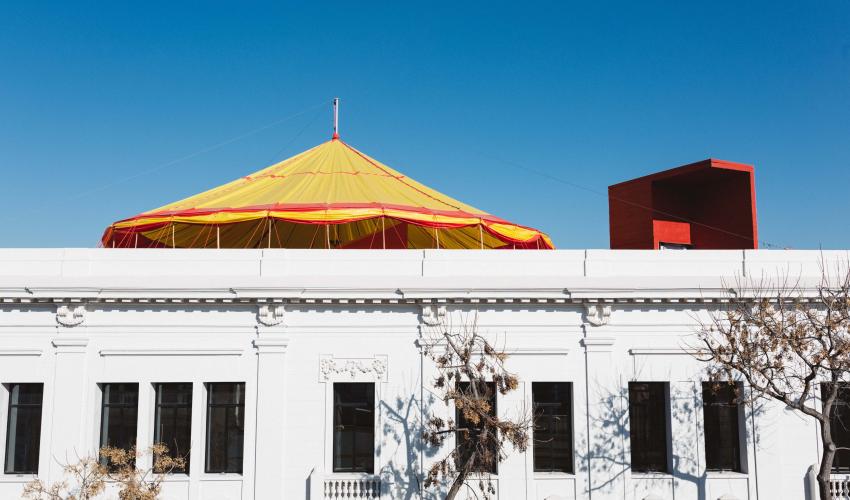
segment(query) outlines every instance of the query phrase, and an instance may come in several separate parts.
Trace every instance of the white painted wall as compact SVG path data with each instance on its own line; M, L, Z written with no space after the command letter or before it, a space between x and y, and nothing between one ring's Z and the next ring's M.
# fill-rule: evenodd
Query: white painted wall
M512 355L507 364L522 380L520 390L499 401L499 411L507 413L530 406L532 381L569 381L573 383L575 475L533 473L531 453L514 453L498 468L499 499L643 499L655 493L658 498L712 500L728 493L739 499L804 499L804 474L818 458L816 426L772 403L746 413L746 473L705 473L700 388L703 366L683 351L697 320L723 296L723 278L790 272L809 284L819 277L819 260L847 261L847 252L763 251L469 251L0 249L0 383L43 382L45 386L39 477L52 481L61 478L59 463L76 454L94 453L98 443L100 382L138 382L140 386L138 442L151 443L153 427L153 382L194 382L191 473L168 478L166 499L307 499L331 473L331 384L335 380L374 380L377 389L376 472L386 486L385 498L420 499L418 484L435 456L418 443L422 415L451 411L428 399L427 387L434 369L421 359L416 342L427 328L421 309L445 307L448 315L478 313L479 329L503 342ZM627 385L630 380L670 382L673 473L669 475L633 475L629 468ZM247 385L244 474L204 474L205 382L245 381ZM28 477L1 475L0 498L16 498ZM321 369L323 359L326 367L359 361L367 368L354 376ZM0 389L0 445L4 446L8 392ZM65 307L79 314L56 314Z

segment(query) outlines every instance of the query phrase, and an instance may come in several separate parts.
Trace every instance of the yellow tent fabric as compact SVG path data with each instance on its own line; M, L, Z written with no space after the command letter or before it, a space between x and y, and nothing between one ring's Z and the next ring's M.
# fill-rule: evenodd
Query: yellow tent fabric
M538 230L510 223L431 189L366 155L340 140L335 138L309 150L240 179L179 201L112 224L104 233L101 244L106 247L257 248L502 248L554 249L548 236Z

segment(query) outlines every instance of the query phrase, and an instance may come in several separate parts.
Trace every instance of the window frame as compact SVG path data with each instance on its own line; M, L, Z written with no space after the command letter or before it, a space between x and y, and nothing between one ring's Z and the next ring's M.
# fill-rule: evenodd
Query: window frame
M672 470L671 461L672 456L671 443L671 422L670 399L670 383L665 381L629 381L628 390L629 440L630 449L629 464L631 472L635 474L659 474L670 475ZM649 404L650 411L654 408L661 408L648 417L648 422L663 420L665 427L663 434L663 443L664 463L663 468L656 468L651 465L640 464L640 468L635 468L635 420L633 410L633 401L632 388L637 385L645 385L662 389L663 405L657 405ZM661 441L656 436L656 440Z
M574 384L570 381L532 381L531 387L532 429L531 439L532 447L532 471L536 474L564 474L575 475L575 465L574 420L575 416L574 411ZM553 467L547 468L539 467L537 453L538 447L536 433L537 435L537 408L538 404L535 398L535 385L551 385L562 385L566 386L567 397L566 404L566 415L552 415L549 417L566 417L567 430L566 435L566 442L568 446L567 467L560 469Z
M727 382L717 382L705 381L701 383L703 439L705 468L707 472L718 473L726 472L743 473L745 469L745 453L743 447L745 441L743 433L745 429L743 418L743 405L739 398L733 395L732 403L719 402L707 403L706 392L715 390L711 386L720 386L734 390L738 394L742 394L743 384L735 381L732 386ZM735 444L734 448L736 456L733 458L736 462L732 468L714 467L709 464L709 454L710 442L714 443L719 442L715 439L710 439L706 415L709 406L726 407L734 407L734 416L732 420L734 424L734 432L729 434L734 435Z
M842 444L836 439L835 432L837 428L833 419L837 418L835 412L843 404L846 408L845 410L850 418L850 382L846 381L840 381L836 383L839 385L838 393L833 404L833 413L830 420L833 441L838 447ZM850 451L844 450L837 450L834 459L832 468L830 474L846 474L850 473ZM821 405L823 405L824 396L832 382L821 382L819 385L821 400ZM850 424L844 429L847 433L847 445L850 446ZM841 394L843 390L848 396L846 402L841 403ZM839 456L848 462L846 466L839 464ZM836 405L839 405L837 409Z
M177 409L188 409L187 423L188 427L188 432L185 438L189 444L187 450L178 450L173 444L162 443L169 447L168 455L172 457L182 457L185 461L185 465L184 469L171 471L171 473L188 475L190 470L191 462L191 447L193 428L194 408L194 384L191 382L152 382L153 390L153 419L152 442L154 444L162 441L157 438L160 437L160 426L158 425L160 421L162 408ZM179 386L177 385L188 386L188 402L184 403L160 403L160 389L164 386Z
M4 475L37 475L40 464L40 452L44 413L44 388L45 384L41 382L33 382L25 383L9 383L3 384L7 392L6 395L8 400L6 406L6 427L4 447ZM9 460L12 428L11 421L13 409L23 408L32 408L37 407L39 411L37 430L37 442L35 450L35 466L34 470L9 470ZM39 403L13 403L13 394L14 388L21 386L40 386L41 390L40 399ZM13 442L18 443L17 434Z
M364 474L375 475L376 455L378 447L376 442L377 438L376 425L378 421L377 400L377 384L374 382L352 382L336 381L331 383L330 391L331 393L331 424L332 434L330 439L331 449L331 471L335 474ZM371 385L371 391L367 390L366 393L371 395L371 407L372 421L369 429L372 435L371 444L371 455L370 453L371 468L365 467L361 470L353 466L350 468L342 468L337 465L337 399L336 397L338 385ZM356 448L356 439L352 451L353 462L356 462L358 455ZM369 407L369 401L364 401L365 405ZM366 456L366 452L359 455ZM359 427L367 428L365 426L354 426ZM356 434L356 427L354 431Z
M485 383L491 393L493 414L498 415L498 391L495 382L489 381ZM491 470L486 470L479 464L473 464L473 473L478 474L483 474L498 475L499 463L498 459L493 462ZM454 415L456 427L459 427L462 420L462 414L458 412L458 410L455 406L454 411ZM464 385L468 386L472 382L466 381L457 382L459 391L461 386ZM454 434L455 436L455 445L459 447L458 433L457 429Z
M204 474L233 474L242 475L244 472L246 456L245 453L245 434L247 421L245 412L247 395L246 394L246 382L208 382L204 384L206 391L206 405L205 424L204 447ZM242 413L241 422L241 458L238 468L230 469L226 466L221 470L214 470L210 468L211 447L210 443L211 433L211 410L216 408L234 408L241 409ZM217 385L230 385L241 386L241 403L212 403L212 398L213 392L211 389ZM225 438L225 444L229 439L229 432Z
M135 382L104 382L98 384L100 396L100 405L98 446L98 450L106 446L113 446L109 444L108 429L104 427L104 414L108 408L132 408L132 404L124 403L108 403L106 398L107 388L109 388L111 394L113 386L135 386L136 390L135 415L135 431L131 438L130 447L138 445L141 388L139 383ZM106 465L106 459L101 458L100 462Z

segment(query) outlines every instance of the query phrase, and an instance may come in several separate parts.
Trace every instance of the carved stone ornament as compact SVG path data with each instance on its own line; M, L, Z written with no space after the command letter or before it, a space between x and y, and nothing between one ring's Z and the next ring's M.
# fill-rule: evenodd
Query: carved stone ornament
M445 318L447 314L446 306L442 305L428 304L423 304L421 314L422 321L425 325L432 326L438 326Z
M371 381L386 382L387 364L386 356L371 358L361 358L357 359L347 358L342 359L325 356L320 359L320 382L339 381Z
M260 324L267 326L276 326L283 322L285 309L283 304L263 304L258 307L257 320Z
M606 304L588 303L584 303L585 311L585 321L594 326L600 326L607 325L609 321L611 313L611 306Z
M85 319L85 315L86 311L84 305L79 305L73 308L65 304L57 306L56 317L56 321L61 325L69 327L80 325Z

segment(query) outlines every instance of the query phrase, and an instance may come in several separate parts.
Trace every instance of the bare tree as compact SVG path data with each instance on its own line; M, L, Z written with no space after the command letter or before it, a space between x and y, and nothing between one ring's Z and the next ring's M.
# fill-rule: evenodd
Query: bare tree
M424 440L432 447L441 448L448 436L455 435L455 447L431 466L425 480L425 487L439 487L442 482L451 482L445 500L453 500L471 476L481 473L482 477L478 484L482 498L488 499L496 492L489 473L506 457L507 444L522 452L528 447L530 419L522 415L513 420L500 417L496 411L495 402L497 394L504 395L518 388L518 378L504 367L508 356L503 350L498 350L477 331L477 313L471 319L467 316L455 326L448 315L424 335L423 354L435 363L437 375L432 384L435 391L450 410L453 406L459 416L455 419L433 416L425 423Z
M163 480L169 473L185 471L186 461L183 457L172 457L168 452L168 448L163 443L158 443L143 451L139 451L135 447L128 450L117 448L105 447L100 450L100 454L104 462L108 464L106 468L108 477L120 486L118 495L120 500L156 500L159 496ZM142 457L150 454L152 458L151 468L142 468L137 465Z
M711 320L702 326L700 333L700 358L708 362L713 379L730 381L737 378L746 381L750 397L777 400L789 408L818 421L823 449L817 477L821 500L830 500L829 480L836 451L849 449L837 447L833 437L833 426L842 385L850 380L850 274L840 269L831 277L823 263L820 282L813 286L802 286L800 280L793 282L786 277L781 277L775 281L739 279L730 291L728 306L713 314Z
M118 496L120 500L156 500L159 496L162 482L168 473L185 470L186 460L182 457L173 457L169 455L167 447L160 443L140 452L135 448L128 450L118 448L104 447L99 452L100 459L93 457L78 458L76 462L63 467L66 476L70 478L53 484L47 484L40 480L36 480L25 485L22 498L34 500L89 500L97 498L104 492L108 481L114 482L118 488ZM148 454L152 456L152 465L149 469L136 466L141 458Z
M89 500L95 498L104 491L106 483L106 470L96 458L90 456L82 458L78 457L76 462L65 464L62 468L67 479L52 484L48 484L40 480L35 480L25 485L22 496L26 499L37 500Z

